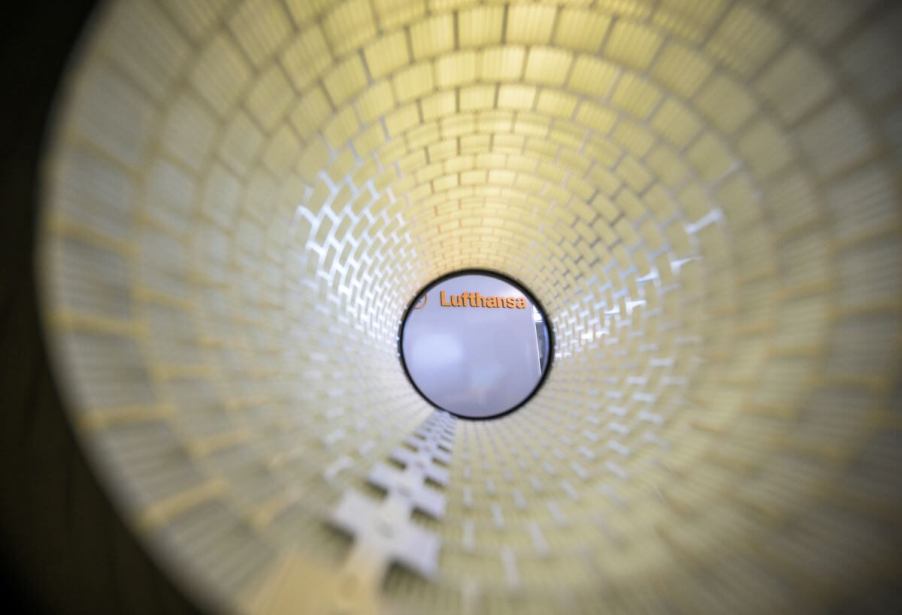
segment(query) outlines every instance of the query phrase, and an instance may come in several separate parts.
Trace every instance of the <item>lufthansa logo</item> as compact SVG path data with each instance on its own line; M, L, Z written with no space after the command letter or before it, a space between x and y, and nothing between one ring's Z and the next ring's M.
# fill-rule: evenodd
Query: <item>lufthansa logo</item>
M440 291L440 305L443 307L471 307L492 308L527 309L527 300L523 297L482 296L479 292L463 292L459 294L448 297L444 291Z

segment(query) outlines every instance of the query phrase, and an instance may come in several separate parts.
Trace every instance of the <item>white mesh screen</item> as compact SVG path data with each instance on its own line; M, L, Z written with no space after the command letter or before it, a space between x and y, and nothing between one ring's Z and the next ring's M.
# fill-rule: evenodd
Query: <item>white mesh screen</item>
M531 3L439 0L126 0L101 9L69 74L47 156L43 232L45 318L80 437L146 544L197 599L228 610L477 613L814 610L883 585L900 562L898 469L902 463L899 380L902 249L900 242L900 6L868 1L611 0ZM396 355L399 318L416 291L441 274L472 267L497 270L522 281L547 308L557 341L554 367L543 389L520 411L491 423L444 420L408 385Z

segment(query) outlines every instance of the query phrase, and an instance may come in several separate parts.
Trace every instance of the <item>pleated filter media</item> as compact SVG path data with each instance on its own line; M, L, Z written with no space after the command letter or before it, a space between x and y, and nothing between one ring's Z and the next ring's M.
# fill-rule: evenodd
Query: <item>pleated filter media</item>
M458 0L122 0L101 6L85 34L61 90L44 166L40 275L45 326L76 433L120 510L161 566L200 606L214 611L276 613L820 612L838 605L876 605L899 580L902 457L900 171L902 152L902 7L892 2L828 0L609 0L529 3ZM467 421L436 410L416 393L397 357L400 319L418 291L437 277L469 267L498 271L523 283L546 308L555 339L554 361L545 384L524 407L495 421Z

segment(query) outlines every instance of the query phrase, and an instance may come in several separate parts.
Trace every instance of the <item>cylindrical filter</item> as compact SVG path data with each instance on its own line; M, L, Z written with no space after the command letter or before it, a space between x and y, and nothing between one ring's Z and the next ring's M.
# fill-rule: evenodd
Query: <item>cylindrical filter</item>
M78 439L141 543L198 604L216 611L458 613L823 611L829 607L858 610L899 598L893 576L900 563L900 312L902 308L900 7L892 2L695 0L482 3L468 0L121 0L100 8L66 77L45 159L39 276L46 333ZM543 387L517 411L494 420L470 421L437 411L410 386L397 352L400 320L420 289L450 271L493 270L522 282L546 309L555 340L553 366Z

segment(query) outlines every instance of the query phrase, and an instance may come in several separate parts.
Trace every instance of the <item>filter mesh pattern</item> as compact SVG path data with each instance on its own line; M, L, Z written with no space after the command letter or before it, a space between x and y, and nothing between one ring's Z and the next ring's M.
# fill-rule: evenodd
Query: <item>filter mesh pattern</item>
M862 604L899 564L900 332L902 257L899 190L902 10L888 2L625 0L546 3L447 1L123 0L102 7L71 70L47 155L43 227L45 319L78 434L145 543L199 600L219 608L297 612L298 607L408 612L691 611L817 610L840 599ZM436 574L416 576L402 563L362 588L346 585L347 555L369 530L344 535L328 522L350 489L380 501L370 473L434 412L407 383L396 355L399 318L417 290L444 273L466 268L495 269L525 283L547 309L557 341L554 367L543 389L521 411L492 422L456 421L441 518L411 512L410 523L441 539Z

